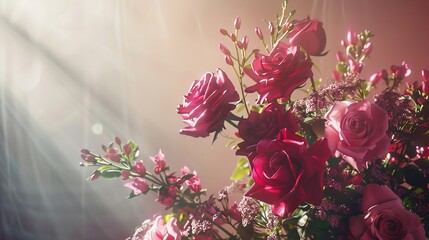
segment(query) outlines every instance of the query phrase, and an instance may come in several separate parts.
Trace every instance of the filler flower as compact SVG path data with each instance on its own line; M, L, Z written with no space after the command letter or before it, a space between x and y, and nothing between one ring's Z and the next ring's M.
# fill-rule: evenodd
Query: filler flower
M386 111L375 104L372 104L366 100L362 100L354 103L349 101L336 102L326 115L325 132L324 134L328 141L328 145L333 155L338 157L342 154L344 159L356 169L361 171L377 159L384 156L389 150L390 140L386 132L388 128L388 117Z
M305 84L307 79L313 76L311 69L312 65L311 59L302 52L299 47L293 46L290 47L280 41L276 47L272 50L268 56L257 53L255 55L255 59L252 63L252 69L245 68L245 73L256 82L256 84L245 89L245 91L249 93L258 92L259 96L257 103L262 103L266 101L271 102L279 98L289 98L293 91L297 88Z
M323 197L323 174L324 164L330 156L329 150L326 145L325 141L320 140L307 149L307 144L306 140L287 129L282 129L275 140L263 140L258 144L256 156L251 163L252 167L252 176L254 183L245 195L273 205L273 213L278 216L284 218L290 216L297 207L304 201L317 205L320 204Z
M415 214L404 209L400 199L394 194L390 188L384 185L369 184L364 187L361 207L364 215L354 216L350 218L350 231L355 239L400 239L421 240L425 239L425 233L419 217Z
M304 48L308 54L314 56L318 56L323 55L323 51L326 45L326 34L322 22L316 19L311 20L308 16L307 18L300 20L295 23L292 31L289 36L290 40L290 44L294 46L300 46Z
M187 95L185 95L183 104L180 104L177 109L178 113L182 115L183 120L188 126L180 130L180 133L194 137L205 137L209 136L209 133L214 132L222 128L224 122L228 115L236 106L232 103L239 100L239 96L227 75L221 70L221 69L217 69L217 77L212 73L207 73L199 80L194 81Z

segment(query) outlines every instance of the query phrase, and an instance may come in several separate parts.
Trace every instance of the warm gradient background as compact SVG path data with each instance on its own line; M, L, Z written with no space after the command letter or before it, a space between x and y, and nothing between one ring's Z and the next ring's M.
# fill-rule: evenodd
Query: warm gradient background
M125 139L134 139L141 147L141 156L146 161L161 148L174 170L185 164L198 171L204 185L212 193L228 183L236 158L233 152L224 147L226 140L222 139L211 146L211 139L195 139L177 134L183 125L175 110L194 79L198 79L206 72L220 67L231 73L218 49L218 42L229 42L217 32L219 28L231 29L234 18L238 15L242 17L242 32L249 34L253 48L259 46L253 31L256 25L266 30L263 19L271 20L276 12L280 11L281 0L219 0L213 1L191 0L0 0L0 190L1 218L0 239L122 239L132 234L135 226L163 208L153 202L153 196L128 200L124 198L128 193L121 180L88 182L86 178L93 170L79 167L80 149L84 147L99 151L101 143L107 143L117 135ZM429 68L429 1L423 0L318 0L291 0L290 9L296 9L298 20L309 15L323 21L328 37L327 49L329 53L326 57L314 60L322 71L316 75L328 81L335 64L335 54L340 48L339 43L349 29L359 31L370 29L375 33L373 53L362 76L367 77L374 72L406 60L413 71L409 81L420 79L421 67Z

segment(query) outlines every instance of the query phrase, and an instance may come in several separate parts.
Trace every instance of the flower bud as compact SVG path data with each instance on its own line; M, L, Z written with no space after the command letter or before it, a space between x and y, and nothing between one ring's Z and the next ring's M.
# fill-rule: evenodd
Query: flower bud
M357 174L353 176L351 181L353 185L358 185L362 183L363 179L362 175L358 173L359 174Z
M332 76L334 80L339 81L341 77L341 73L337 71L333 71Z
M235 34L231 34L230 37L233 42L236 42L237 40L237 39Z
M347 34L347 40L350 45L357 45L358 41L358 38L356 32L350 31Z
M249 41L249 38L246 36L244 36L241 42L243 43L243 48L246 49L247 49Z
M219 30L219 31L221 34L226 36L229 35L227 31L228 30L222 29Z
M98 170L95 170L90 176L88 179L89 180L94 181L100 177L100 174Z
M366 55L369 55L372 51L372 43L370 42L368 42L364 45L363 50Z
M120 138L116 136L115 138L115 142L119 145L121 144L121 139Z
M129 145L127 144L126 143L123 147L123 153L128 156L131 152L131 149Z
M90 154L90 151L87 149L81 149L81 153L86 155Z
M236 43L238 48L241 49L245 48L244 47L243 43L241 41L237 41Z
M271 23L270 21L268 26L270 34L273 35L275 30L274 26L272 22Z
M422 72L423 81L422 84L422 92L426 93L424 94L429 94L429 71L427 69L423 69Z
M241 18L238 16L237 16L234 22L234 26L236 30L239 30L241 26Z
M130 175L128 171L124 170L122 170L121 175L123 180L127 180L129 178L129 174Z
M372 74L369 80L369 81L372 85L376 85L382 78L382 74L380 73L375 73L373 74Z
M229 50L221 43L220 42L219 47L220 49L223 54L230 56L231 54Z
M264 39L261 29L258 27L256 27L255 30L255 32L259 39L262 40Z
M346 60L345 55L344 57L344 53L339 51L338 53L337 51L336 57L337 61L341 62L345 62Z
M86 155L84 159L85 161L94 163L95 161L96 163L96 160L94 156L90 155Z
M225 55L224 60L225 58L225 62L229 65L234 66L234 64L230 56L229 55Z

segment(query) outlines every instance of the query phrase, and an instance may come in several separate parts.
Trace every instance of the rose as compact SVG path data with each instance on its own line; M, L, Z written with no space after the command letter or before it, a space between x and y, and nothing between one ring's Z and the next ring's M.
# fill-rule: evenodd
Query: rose
M168 220L167 224L164 224L164 220L162 216L157 216L152 226L148 231L145 236L145 239L158 240L179 240L181 239L181 235L179 227L177 225L177 219L173 217Z
M363 190L363 196L361 206L363 214L358 216L354 216L350 218L350 223L349 227L352 234L355 239L381 239L385 240L394 239L425 239L425 234L423 226L420 222L420 218L415 214L404 209L400 199L392 191L388 186L373 184L367 184Z
M323 23L316 19L311 20L308 16L307 18L297 21L294 25L292 32L290 32L288 36L290 43L290 45L303 47L309 55L316 56L320 56L325 48L326 44L326 36L325 31L323 27Z
M278 216L284 218L290 216L299 205L304 201L317 205L320 204L323 197L323 176L324 164L331 155L324 140L319 140L309 148L306 147L307 143L305 139L299 136L287 129L282 129L275 140L264 140L260 141L257 147L257 156L251 161L252 177L254 182L245 195L273 205L273 213Z
M326 115L325 129L324 136L328 141L328 145L333 155L338 157L342 154L344 159L356 169L361 171L378 158L383 157L389 150L390 140L386 133L388 126L388 117L386 111L375 104L371 104L366 100L353 103L349 101L336 102L331 108Z
M249 159L252 159L256 151L256 147L259 141L263 139L274 139L282 128L288 128L290 131L295 132L299 130L299 128L291 112L292 111L285 111L285 107L276 103L272 103L265 106L261 112L251 111L247 119L242 119L238 124L238 131L237 135L244 140L238 144L239 148L236 153L238 155L248 156Z
M279 98L289 98L293 91L304 84L308 78L314 76L311 70L312 64L311 59L304 54L298 47L294 46L290 47L280 41L276 47L272 50L268 56L257 53L255 54L255 58L251 65L252 68L245 68L244 70L247 75L256 82L256 84L245 89L245 91L249 93L258 92L259 96L257 102L262 103L266 101L271 102Z
M235 102L239 100L239 96L232 83L224 72L219 68L215 77L213 73L207 73L199 80L194 81L188 93L184 97L184 102L178 106L177 110L182 116L183 120L187 125L185 128L181 129L180 133L194 137L207 137L210 133L218 130L222 128L224 122L228 115L236 106L230 102Z

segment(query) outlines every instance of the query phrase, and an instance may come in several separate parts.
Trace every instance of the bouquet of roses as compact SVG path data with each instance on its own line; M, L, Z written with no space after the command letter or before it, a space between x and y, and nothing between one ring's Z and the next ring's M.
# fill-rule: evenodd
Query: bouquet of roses
M231 42L232 48L219 44L225 60L234 72L238 89L222 69L204 74L201 79L195 81L177 109L186 124L180 133L194 137L207 137L212 134L214 142L220 135L231 139L228 144L239 157L231 178L233 183L208 197L196 172L185 166L178 172L170 171L162 151L150 158L154 165L153 171L148 171L146 163L139 159L139 148L132 140L124 143L118 138L107 146L102 146L105 153L100 155L85 149L81 151L85 166L97 167L89 179L122 177L130 191L129 199L152 192L157 195L156 201L171 211L168 215L158 215L142 223L130 239L424 239L429 231L429 70L422 70L422 79L406 85L406 91L400 92L401 83L411 72L406 63L375 73L367 79L361 75L365 60L372 51L371 32L348 32L346 40L340 42L345 51L336 53L338 63L331 82L323 84L313 77L314 65L312 58L325 56L326 35L321 22L310 18L293 20L294 11L287 13L287 0L282 3L282 12L269 22L266 34L259 28L255 29L257 39L262 43L262 50L249 50L249 36L239 37L241 19L236 17L232 33L222 28L219 32ZM291 98L292 93L299 90L307 96L297 100ZM382 80L386 86L384 90L370 97L376 86L380 87ZM234 136L227 135L224 130L227 126L235 128ZM250 99L253 92L257 96L254 102Z

